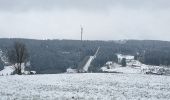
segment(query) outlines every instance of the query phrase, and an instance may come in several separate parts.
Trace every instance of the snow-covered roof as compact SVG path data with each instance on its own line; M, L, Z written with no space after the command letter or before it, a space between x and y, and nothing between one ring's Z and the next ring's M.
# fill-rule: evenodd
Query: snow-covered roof
M111 61L107 61L106 64L107 65L113 64L113 62Z
M67 73L76 73L78 71L76 69L68 68L67 71Z
M126 58L128 60L133 60L134 58L134 56L130 55L117 54L118 59L121 59Z

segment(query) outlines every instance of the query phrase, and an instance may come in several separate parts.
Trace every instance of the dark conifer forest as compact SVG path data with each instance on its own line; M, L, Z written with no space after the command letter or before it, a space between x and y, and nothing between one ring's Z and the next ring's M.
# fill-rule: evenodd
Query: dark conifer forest
M65 72L67 68L71 67L72 68L79 68L90 55L94 55L98 47L100 47L99 51L96 58L92 63L89 69L91 71L96 72L108 61L113 61L117 62L117 58L116 53L134 55L136 60L137 59L139 60L143 63L153 65L164 65L169 66L170 64L170 42L165 41L147 40L137 40L115 41L90 41L68 40L43 40L23 39L0 39L0 49L5 53L10 49L15 41L19 41L23 43L27 46L28 51L30 55L29 60L31 64L31 69L37 71L37 73L46 73L48 74ZM0 59L0 69L3 69L4 64Z

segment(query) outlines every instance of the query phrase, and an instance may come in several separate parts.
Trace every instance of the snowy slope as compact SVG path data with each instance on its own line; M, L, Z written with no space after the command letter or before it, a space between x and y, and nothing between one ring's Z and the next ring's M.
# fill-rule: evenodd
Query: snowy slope
M109 61L111 64L112 65L110 65L106 63L105 66L104 65L101 69L101 71L106 72L124 73L134 73L149 74L164 75L170 75L170 68L166 66L160 66L148 65L144 64L137 60L134 60L134 56L128 55L117 54L118 58L118 63L120 63L123 58L126 58L126 65L127 65L126 67L122 67L120 64L114 63L112 61L112 63Z
M123 73L139 73L137 74L142 73L141 69L137 69L129 67L118 67L110 69L108 69L105 67L100 68L103 70L101 71L108 72Z
M4 69L2 70L0 70L0 76L8 75L12 75L16 73L14 73L15 71L16 66L17 68L17 64L9 66L4 66ZM25 75L25 71L26 73L28 72L26 71L25 70L25 64L23 62L21 65L21 73L24 73ZM35 71L35 73L36 73L36 72Z
M15 69L13 66L5 66L3 70L0 71L0 76L3 75L1 76L8 75L12 75L14 73Z
M90 56L87 62L83 68L84 71L87 72L89 67L90 67L90 65L94 58L94 56Z
M94 55L95 56L90 56L88 60L84 66L83 69L84 72L88 72L88 68L89 68L92 62L96 57L99 51L100 47L99 46Z
M141 68L137 67L139 68L134 68L131 66L122 67L120 64L114 63L110 65L108 70L108 66L104 66L100 69L104 72L109 72L122 73L137 73L135 74L139 73L137 74L141 73L142 73L142 72Z
M96 74L89 73L85 73L83 74L69 74L47 75L31 75L23 76L25 75L20 76L16 75L10 76L0 76L0 100L54 100L169 100L170 98L170 77L168 76L156 76L152 75L130 74L108 74L104 73Z

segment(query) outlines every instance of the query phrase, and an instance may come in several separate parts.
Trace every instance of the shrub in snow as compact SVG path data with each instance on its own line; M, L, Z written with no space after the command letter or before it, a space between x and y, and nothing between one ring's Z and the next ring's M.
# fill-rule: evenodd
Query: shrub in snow
M30 74L36 74L36 71L30 71Z

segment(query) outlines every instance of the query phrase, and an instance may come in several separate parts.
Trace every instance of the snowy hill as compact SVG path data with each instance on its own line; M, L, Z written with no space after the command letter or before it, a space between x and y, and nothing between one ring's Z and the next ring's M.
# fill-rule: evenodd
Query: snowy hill
M107 72L122 73L131 73L150 74L165 75L169 75L170 73L170 68L169 68L165 66L158 66L148 65L144 64L137 60L134 60L134 56L130 55L127 55L117 54L118 56L118 63L120 63L123 58L127 58L126 59L127 66L126 67L122 67L120 64L114 63L110 61L108 61L101 69L102 72ZM108 62L112 63L110 64L108 64Z

